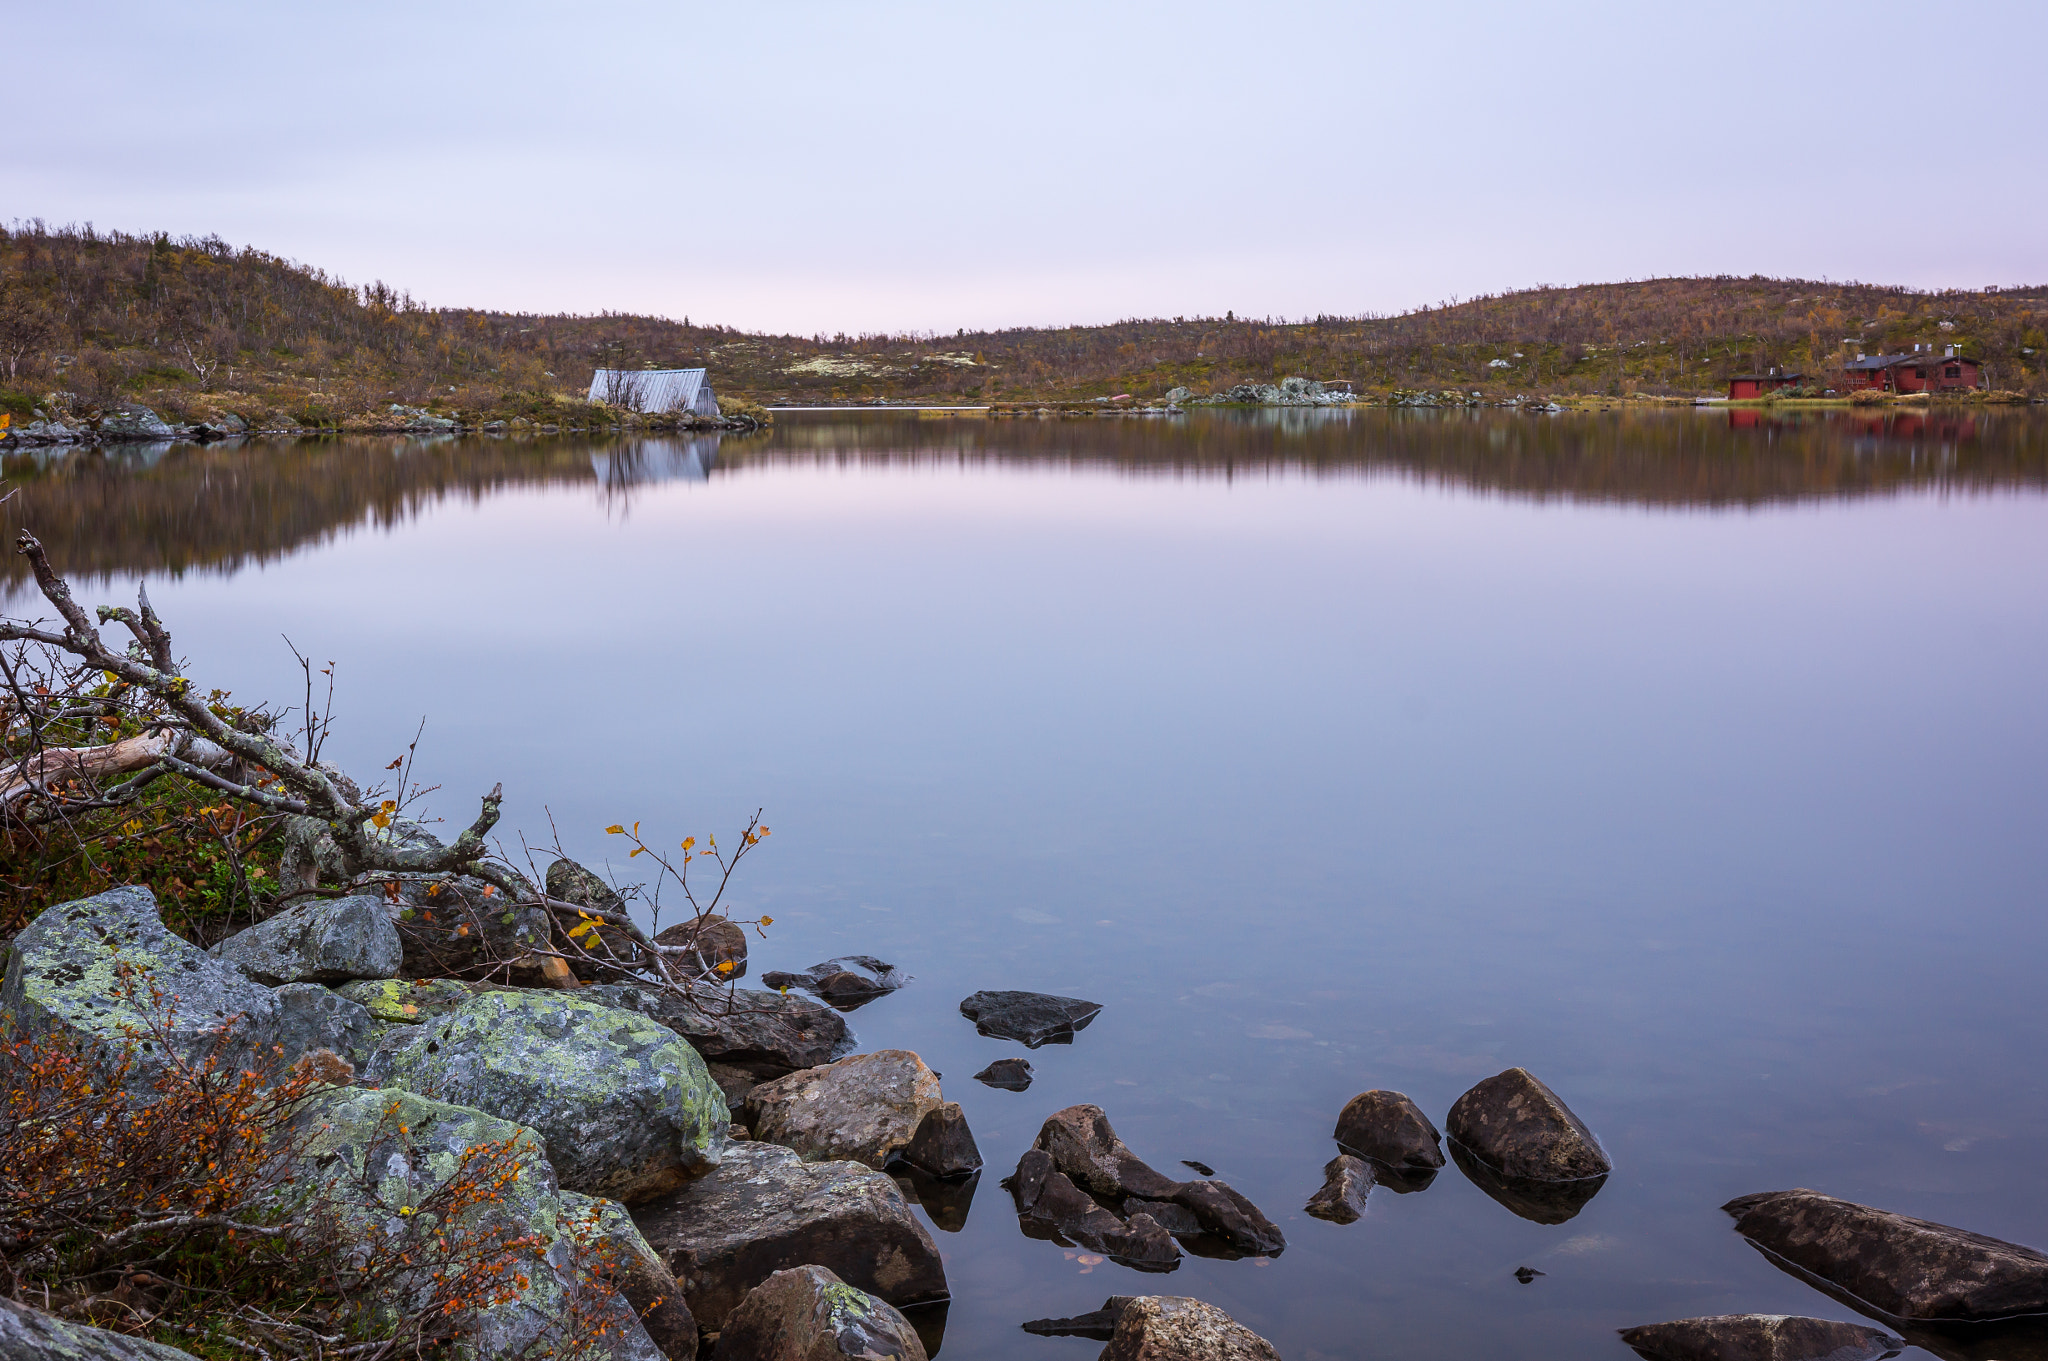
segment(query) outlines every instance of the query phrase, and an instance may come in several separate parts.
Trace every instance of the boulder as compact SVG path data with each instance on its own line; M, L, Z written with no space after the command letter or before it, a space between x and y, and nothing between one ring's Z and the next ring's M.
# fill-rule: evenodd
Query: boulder
M1271 1256L1285 1249L1285 1236L1254 1204L1221 1181L1207 1179L1183 1182L1166 1177L1136 1157L1118 1137L1100 1107L1084 1104L1063 1109L1046 1120L1033 1144L1080 1188L1114 1204L1132 1197L1175 1205L1192 1215L1201 1232L1214 1237L1234 1252Z
M916 1331L902 1313L883 1300L847 1284L827 1267L808 1265L775 1272L753 1289L726 1319L713 1354L719 1361L926 1361L927 1354Z
M1373 1089L1352 1098L1339 1115L1334 1136L1339 1145L1356 1155L1402 1172L1435 1171L1445 1164L1440 1135L1433 1123L1404 1093Z
M963 1112L957 1103L945 1102L933 1108L924 1115L908 1143L900 1151L901 1159L939 1178L962 1177L979 1170L984 1164Z
M731 1144L717 1169L667 1197L634 1207L632 1214L644 1237L668 1263L701 1327L716 1331L749 1291L779 1269L808 1265L827 1266L846 1282L900 1307L947 1298L947 1283L939 1250L890 1177L850 1161L807 1163L779 1145L747 1141Z
M1365 1211L1368 1194L1374 1183L1372 1165L1365 1160L1341 1153L1324 1167L1325 1184L1306 1203L1303 1211L1313 1217L1340 1224L1354 1223Z
M162 1344L63 1320L0 1296L0 1356L10 1361L196 1361L189 1352Z
M854 1160L880 1170L913 1139L925 1117L942 1103L938 1078L916 1053L905 1050L882 1050L799 1071L757 1086L750 1092L741 1117L756 1139L788 1146L809 1160Z
M1048 1043L1072 1043L1075 1033L1089 1025L1101 1009L1101 1004L1073 998L1021 991L979 991L960 1002L961 1013L975 1022L979 1035L1017 1040L1032 1049Z
M214 958L168 931L148 888L130 885L44 909L11 943L0 993L0 1023L24 1036L65 1035L83 1043L100 1059L111 1062L133 1052L127 1080L140 1091L153 1084L173 1061L196 1068L210 1058L230 1069L275 1060L279 1006L275 995L234 966ZM138 1047L132 1036L145 1030L159 1043Z
M681 956L669 955L670 963L679 965L689 976L728 982L744 977L747 971L749 942L745 930L738 924L720 915L704 914L662 929L654 938L657 945L687 949L688 953Z
M615 1202L562 1190L558 1194L565 1211L584 1216L584 1222L594 1227L591 1240L604 1260L604 1274L627 1301L657 1347L669 1361L693 1361L698 1351L699 1331L682 1292L663 1258L645 1240L627 1212Z
M216 944L208 953L235 965L260 982L273 987L298 982L333 983L356 979L389 979L400 974L404 947L383 901L365 894L342 898L306 900Z
M1834 1198L1809 1189L1740 1196L1723 1207L1736 1221L1737 1232L1773 1257L1815 1277L1887 1320L1935 1323L1985 1323L2020 1315L2048 1313L2048 1257L2031 1248Z
M1622 1329L1621 1339L1647 1361L1880 1361L1903 1350L1905 1343L1876 1329L1847 1323L1794 1316L1747 1314L1695 1318Z
M1449 1146L1452 1160L1471 1182L1491 1198L1518 1216L1539 1224L1561 1224L1575 1217L1605 1185L1606 1177L1598 1176L1562 1181L1507 1177L1476 1158L1461 1144L1454 1140Z
M473 989L457 981L445 979L421 980L392 979L388 980L358 980L330 989L336 996L363 1007L374 1021L383 1023L418 1024L432 1018L445 1015L466 1004L475 994Z
M1029 1061L1019 1058L998 1059L976 1075L974 1079L992 1087L1020 1092L1028 1089L1032 1080L1032 1069Z
M706 1060L719 1062L765 1080L833 1062L852 1051L854 1040L841 1015L809 999L754 989L722 989L700 984L681 996L677 991L624 984L601 984L582 990L581 997L646 1015L684 1037Z
M571 859L559 858L544 872L546 895L575 905L623 915L627 914L627 903L599 876ZM642 960L642 948L632 933L617 926L599 925L596 939L582 938L584 947L592 954L607 956L629 966L637 966ZM561 920L553 920L554 946L569 959L571 968L578 978L590 979L623 977L620 969L582 957L577 947L564 939L565 927Z
M758 1079L743 1069L721 1063L707 1061L707 1070L725 1098L729 1111L737 1112L742 1109L746 1098L759 1083Z
M393 1028L372 1056L363 1075L373 1082L436 1095L532 1128L545 1140L560 1183L569 1189L630 1203L668 1193L719 1162L730 1116L700 1057L671 1032L643 1016L583 1001L579 994L486 991L445 1015L408 1027Z
M1167 1272L1178 1267L1182 1254L1169 1231L1149 1214L1139 1213L1123 1219L1081 1190L1041 1149L1027 1150L1008 1184L1025 1235L1107 1255L1128 1266L1144 1271Z
M467 979L534 984L543 981L541 962L554 930L553 915L537 902L512 903L496 886L467 876L400 875L387 882L399 885L393 920L404 948L400 975L410 978Z
M870 956L844 956L815 965L800 973L770 972L763 975L762 982L767 987L784 990L794 987L815 993L837 1009L850 1011L902 986L908 978L892 965Z
M1595 1135L1549 1088L1522 1068L1513 1068L1476 1084L1455 1102L1446 1121L1449 1136L1476 1159L1506 1179L1563 1182L1604 1176L1612 1170L1611 1162Z
M1184 1297L1137 1296L1130 1299L1118 1312L1115 1330L1099 1361L1280 1361L1271 1344L1237 1322L1225 1312L1200 1300Z
M296 1184L303 1193L318 1191L331 1219L314 1233L332 1232L367 1254L374 1244L431 1259L433 1239L454 1232L539 1237L545 1248L516 1296L481 1312L460 1353L478 1359L522 1355L554 1339L555 1326L581 1288L570 1266L582 1243L606 1239L601 1217L585 1199L562 1195L537 1132L477 1111L397 1090L327 1088L306 1100L295 1115L304 1169ZM431 1203L477 1148L508 1146L518 1158L517 1174L494 1183L491 1196L466 1197L463 1206L448 1218L400 1215L399 1210ZM626 1298L614 1298L595 1321L604 1331L582 1340L597 1343L593 1357L602 1361L660 1361L662 1355ZM415 1276L396 1279L392 1305L409 1309L432 1297L428 1262Z
M145 406L126 404L111 409L103 414L98 423L98 431L103 440L144 441L167 440L173 438L177 432L156 413Z
M279 1057L289 1064L311 1050L332 1050L358 1068L364 1066L388 1025L373 1018L366 1008L316 983L293 983L277 989Z

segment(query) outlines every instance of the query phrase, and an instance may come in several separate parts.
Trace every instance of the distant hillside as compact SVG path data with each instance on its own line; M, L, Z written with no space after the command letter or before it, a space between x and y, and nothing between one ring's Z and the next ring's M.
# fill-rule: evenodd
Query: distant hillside
M535 414L586 391L593 366L707 366L719 392L769 403L948 402L1161 394L1179 385L1201 392L1293 375L1352 382L1361 392L1451 387L1490 393L1696 394L1717 391L1727 372L1774 365L1821 371L1853 344L1872 352L1951 342L1983 362L1994 387L2048 393L2048 287L1965 293L1751 277L1670 279L1520 291L1387 317L1324 317L1309 321L1189 317L951 335L770 336L637 315L543 316L427 308L383 283L352 287L316 269L215 239L175 239L26 224L0 230L0 404L20 418L50 389L73 391L91 405L141 400L171 415L257 408L320 424L395 402L496 416Z

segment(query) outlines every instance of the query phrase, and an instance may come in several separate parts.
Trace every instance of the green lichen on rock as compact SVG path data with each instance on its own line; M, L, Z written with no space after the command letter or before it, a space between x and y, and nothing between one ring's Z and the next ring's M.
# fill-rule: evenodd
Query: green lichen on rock
M355 980L332 989L339 995L366 1008L374 1019L391 1023L415 1024L452 1011L468 1002L474 994L470 988L453 980L412 981L403 979Z
M10 1361L195 1361L189 1352L141 1338L126 1336L56 1318L45 1313L0 1297L0 1356Z
M669 1029L642 1015L582 1001L569 993L492 991L477 994L457 1009L386 1037L364 1070L369 1080L414 1091L428 1091L532 1128L545 1140L561 1184L572 1189L630 1203L672 1191L718 1163L724 1149L730 1117L721 1092L698 1054Z

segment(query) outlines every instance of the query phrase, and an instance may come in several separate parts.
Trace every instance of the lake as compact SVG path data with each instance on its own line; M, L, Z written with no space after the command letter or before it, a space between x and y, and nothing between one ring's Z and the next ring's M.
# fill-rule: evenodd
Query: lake
M963 1229L939 1233L952 1286L944 1356L1084 1361L1100 1343L1024 1335L1022 1320L1090 1311L1112 1293L1191 1293L1226 1309L1293 1360L1628 1357L1616 1328L1725 1311L1857 1317L1747 1248L1718 1206L1738 1194L1800 1186L2025 1243L2048 1244L2048 1118L2042 976L2048 941L2048 421L2037 415L1287 411L1065 421L789 413L762 436L661 440L370 439L9 456L8 530L32 526L93 604L149 590L201 682L288 703L300 685L282 634L339 674L332 760L373 776L425 725L419 764L434 812L459 827L503 780L506 832L629 873L606 824L639 820L651 841L734 834L757 806L774 832L734 880L733 911L773 916L751 976L851 953L880 955L916 979L850 1017L862 1048L911 1047L942 1072L988 1159ZM1616 1171L1568 1223L1525 1222L1450 1167L1421 1193L1375 1191L1357 1224L1306 1218L1344 1101L1369 1087L1406 1091L1437 1123L1466 1087L1516 1064L1544 1079L1601 1136ZM1279 1221L1290 1246L1273 1260L1188 1259L1172 1277L1145 1276L1024 1237L998 1184L1054 1109L1087 1101L1161 1171L1199 1159ZM969 1075L1020 1046L978 1036L956 1007L973 990L1060 992L1105 1004L1072 1045L1037 1049L1028 1092L986 1089ZM10 613L34 607L9 557Z

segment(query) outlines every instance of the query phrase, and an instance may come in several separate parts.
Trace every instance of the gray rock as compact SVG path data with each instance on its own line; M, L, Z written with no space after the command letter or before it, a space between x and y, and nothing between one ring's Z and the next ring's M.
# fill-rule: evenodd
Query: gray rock
M98 423L98 432L103 440L166 440L172 438L176 432L151 409L139 405L125 404L104 413Z
M1032 1068L1027 1060L1016 1058L1008 1058L995 1061L974 1076L976 1080L995 1088L1021 1092L1029 1088L1032 1078Z
M1148 1213L1139 1212L1122 1219L1081 1190L1042 1149L1028 1149L1008 1183L1024 1234L1111 1256L1123 1264L1143 1271L1168 1272L1178 1267L1182 1254L1168 1228Z
M1354 1223L1365 1211L1368 1194L1374 1182L1371 1164L1362 1159L1341 1153L1324 1167L1325 1184L1306 1203L1303 1211L1313 1217L1340 1224Z
M427 980L392 979L388 980L359 980L339 985L330 990L336 995L365 1008L375 1022L394 1024L418 1024L434 1017L445 1015L466 1004L475 994L475 989L458 981L445 979Z
M0 1356L10 1361L196 1361L190 1353L166 1345L65 1321L0 1296Z
M926 1361L926 1352L917 1333L903 1314L885 1301L846 1284L827 1267L808 1265L775 1272L753 1289L725 1321L714 1355L719 1361Z
M762 982L767 987L783 990L794 987L815 993L837 1009L850 1011L902 986L909 979L892 965L870 956L845 956L826 961L799 973L772 971L763 975Z
M399 975L404 955L400 937L383 903L372 896L360 895L330 900L307 900L218 943L209 951L271 987L300 982L333 983L356 979L389 979Z
M1613 1166L1593 1132L1546 1086L1522 1068L1513 1068L1476 1084L1455 1102L1446 1121L1450 1138L1503 1178L1540 1181L1571 1181L1605 1176Z
M568 858L555 860L544 873L547 895L576 905L624 915L628 911L625 901L599 875ZM619 927L600 925L595 942L585 939L588 952L636 967L643 956L640 945L631 933ZM556 946L569 958L573 971L581 978L617 977L618 969L581 957L578 951L561 940L563 926L558 920L555 924Z
M805 1163L786 1147L758 1142L732 1143L718 1168L670 1196L635 1207L632 1214L644 1237L667 1261L701 1326L716 1331L749 1291L777 1270L806 1265L826 1266L847 1283L900 1307L947 1298L946 1278L938 1248L889 1176L851 1162Z
M570 1191L557 1192L564 1211L581 1215L596 1227L591 1239L604 1255L607 1275L632 1308L654 1343L669 1361L693 1361L699 1350L699 1330L679 1287L663 1258L644 1239L626 1211L615 1202Z
M1898 1354L1907 1344L1876 1329L1848 1323L1792 1316L1750 1314L1693 1318L1620 1330L1621 1339L1647 1361L1875 1361Z
M879 1170L914 1137L926 1115L942 1104L939 1080L917 1054L906 1050L883 1050L800 1071L755 1087L749 1094L741 1117L756 1139L788 1146L808 1160L854 1160Z
M674 991L626 984L601 984L582 990L581 997L647 1015L683 1037L706 1058L749 1073L764 1081L798 1070L828 1064L850 1053L855 1041L841 1015L808 999L753 989L722 989L700 984L681 996Z
M2048 1313L2048 1256L2031 1248L1834 1198L1809 1189L1741 1196L1722 1207L1735 1218L1738 1233L1777 1259L1814 1276L1889 1320L1948 1323L1990 1322L2020 1315Z
M1140 1296L1131 1298L1118 1312L1114 1332L1099 1361L1280 1361L1272 1345L1213 1305L1187 1297Z
M990 1037L1014 1039L1034 1049L1048 1043L1072 1043L1075 1033L1089 1025L1101 1009L1101 1004L1080 999L1020 991L979 991L960 1002L961 1013L976 1024L978 1033Z
M326 1049L337 1053L359 1069L363 1067L388 1025L374 1019L366 1008L316 983L294 983L275 990L278 1007L278 1042L284 1062L289 1063L311 1050Z
M944 1102L925 1114L908 1143L900 1151L903 1160L937 1177L946 1178L965 1176L982 1168L982 1159L963 1112L957 1103Z
M1286 1247L1284 1235L1258 1208L1223 1182L1214 1180L1176 1181L1152 1169L1123 1144L1099 1107L1085 1104L1065 1108L1046 1119L1033 1146L1047 1153L1056 1167L1087 1192L1117 1204L1131 1197L1177 1205L1192 1215L1202 1230L1239 1252L1275 1256Z
M1432 1171L1443 1167L1445 1160L1439 1132L1426 1115L1403 1093L1373 1089L1352 1098L1340 1113L1334 1133L1335 1140L1346 1150L1401 1172Z
M111 1061L134 1049L128 1081L142 1091L174 1060L194 1067L213 1057L224 1067L247 1067L275 1059L279 1006L274 994L237 969L177 937L164 926L149 888L129 885L47 908L12 941L0 994L0 1015L22 1035L65 1034L84 1042L101 1059ZM157 1027L164 1045L136 1048L132 1033Z
M1183 386L1176 386L1165 393L1164 400L1169 403L1178 403L1188 401L1193 395L1190 389Z
M700 1057L666 1029L635 1013L596 1005L575 994L488 991L445 1015L411 1027L395 1028L377 1048L363 1074L372 1082L435 1095L529 1127L545 1139L556 1174L566 1188L629 1203L668 1193L719 1162L730 1116Z
M464 1232L538 1235L545 1245L545 1269L532 1269L517 1297L481 1312L461 1352L477 1360L521 1354L550 1338L577 1283L568 1272L578 1241L594 1228L605 1237L589 1201L561 1195L540 1137L534 1131L480 1112L403 1091L335 1088L309 1097L295 1117L304 1140L301 1191L322 1193L343 1242L402 1248L411 1234L426 1248L429 1236L452 1228ZM484 1145L508 1143L521 1154L521 1172L498 1188L498 1199L473 1201L447 1224L427 1223L433 1216L401 1217L396 1210L426 1203L458 1172L465 1154ZM615 1298L599 1320L605 1333L589 1338L602 1361L659 1361L662 1355L625 1298ZM410 1309L432 1296L424 1266L420 1275L395 1280L391 1305Z

